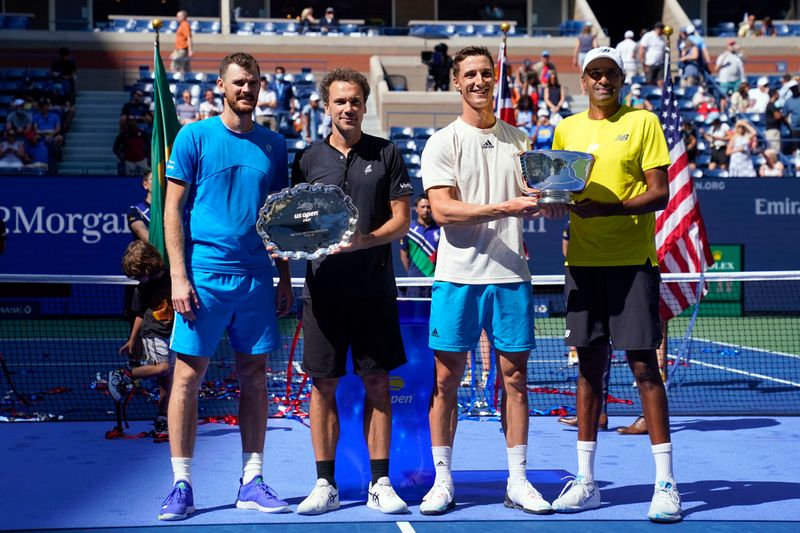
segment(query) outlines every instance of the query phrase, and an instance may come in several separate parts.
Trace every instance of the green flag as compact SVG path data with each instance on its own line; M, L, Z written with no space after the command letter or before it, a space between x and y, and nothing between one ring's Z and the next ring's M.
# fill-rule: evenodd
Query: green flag
M154 83L153 87L154 113L151 143L152 184L149 235L149 242L159 251L167 263L167 257L165 247L163 222L165 191L166 193L166 165L169 159L174 140L180 128L172 95L169 86L164 66L160 56L158 35L155 40L154 61Z

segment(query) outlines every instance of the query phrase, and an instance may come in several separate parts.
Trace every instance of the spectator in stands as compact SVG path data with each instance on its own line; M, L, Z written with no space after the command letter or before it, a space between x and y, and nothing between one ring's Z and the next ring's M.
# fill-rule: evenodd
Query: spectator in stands
M10 106L11 110L6 119L6 129L14 129L24 134L33 129L33 120L31 114L24 110L24 100L20 99L15 99Z
M640 64L638 50L639 46L637 42L633 39L634 35L634 31L627 30L624 35L624 39L619 43L616 48L623 60L624 69L626 76L625 84L631 84L634 76L638 75L640 68Z
M692 40L687 37L683 42L683 48L679 57L679 60L682 65L680 84L684 87L698 85L702 76L700 68L700 52L697 46Z
M765 159L763 164L759 168L758 173L759 177L783 177L785 169L784 165L779 158L779 151L772 148L767 148L763 153Z
M301 12L299 19L299 25L301 29L301 33L305 33L313 30L318 28L318 21L314 17L314 12L312 7L305 7Z
M556 66L551 60L549 51L543 50L541 53L541 59L533 64L532 68L536 75L537 86L546 85L550 72L556 72Z
M795 84L790 89L790 96L783 105L782 112L789 120L789 124L791 132L792 141L784 144L784 153L789 154L795 151L800 145L800 85Z
M780 108L776 107L780 92L776 89L769 89L769 101L766 107L765 114L765 136L769 147L777 151L781 151L781 129L786 120Z
M711 159L708 168L712 170L718 167L722 169L727 169L729 158L727 154L727 147L730 136L730 127L726 122L722 122L720 113L711 113L706 118L707 129L701 129L700 133L711 146Z
M545 109L540 109L537 113L537 123L530 137L534 149L551 149L552 145L555 126L551 124L549 111Z
M567 108L566 96L566 92L560 83L557 72L552 71L548 77L547 83L544 85L543 102L547 107L551 114L551 119L555 125L561 118L560 111Z
M408 233L400 239L400 256L401 262L409 277L433 277L436 263L436 254L440 237L440 228L433 218L429 200L427 194L423 192L415 201L416 220L411 222ZM411 298L431 298L431 286L412 286L405 289L405 296Z
M683 138L689 166L692 171L696 168L696 159L698 151L698 144L697 135L692 120L683 120L681 126L681 133Z
M597 47L597 41L596 36L593 30L593 24L591 21L587 21L584 25L580 33L577 38L573 53L573 66L579 69L583 63L584 58L589 51Z
M0 143L0 168L9 169L20 169L23 167L26 157L24 150L23 142L18 139L17 131L13 129L8 129L5 133L5 140Z
M711 61L707 46L703 37L696 29L695 25L689 24L684 30L688 40L692 41L696 46L698 50L698 69L700 73L700 81L703 82L705 73L710 71L710 67Z
M522 94L518 100L515 109L515 116L516 126L524 131L529 138L532 135L534 124L536 109L533 105L532 99L526 94Z
M180 10L176 15L178 26L175 36L175 50L171 53L170 57L172 61L171 66L172 72L178 72L183 73L191 71L191 67L190 58L194 55L192 34L190 24L188 20L188 14L186 10Z
M142 176L149 170L148 157L150 150L150 139L144 132L137 128L136 123L129 120L126 124L126 130L118 135L114 143L113 150L120 163L124 168L124 174L130 176Z
M779 94L779 98L776 102L777 107L781 108L789 97L791 97L791 87L792 87L798 84L793 78L791 74L786 73L782 75L781 80L781 85L778 90Z
M285 68L279 65L275 67L273 79L268 88L275 93L277 104L275 110L275 115L279 130L288 126L289 119L295 112L295 97L292 83L285 78L286 74Z
M625 105L637 109L643 109L652 110L653 108L652 103L647 99L643 97L641 85L637 83L633 83L630 90L624 99Z
M122 106L120 118L120 132L127 131L127 122L132 122L138 127L149 132L152 124L153 116L148 104L143 101L144 95L143 90L137 89L131 94L131 100Z
M715 65L717 76L723 92L729 95L733 93L742 81L746 79L744 64L735 40L730 40L727 44L727 48L717 57Z
M177 116L181 125L183 125L198 121L200 117L198 105L193 103L191 94L189 90L184 90L182 93L182 101L176 105Z
M530 59L525 58L518 68L516 75L516 84L518 87L521 95L535 96L536 102L538 102L539 76L533 68L533 64Z
M25 134L24 150L26 163L24 167L39 170L45 170L53 172L55 169L51 167L51 162L50 151L45 140L35 131L31 130Z
M335 11L333 7L328 7L325 12L324 16L319 22L320 31L324 34L328 33L332 31L336 32L339 29L340 23L339 19L335 17Z
M214 91L211 89L207 89L204 93L204 101L199 104L199 115L201 120L204 119L220 115L223 110L223 106L215 97Z
M320 96L316 93L312 93L309 98L309 103L304 106L301 113L302 121L302 132L304 140L309 143L316 141L321 139L321 128L323 120L324 112L320 104Z
M277 106L277 98L275 92L268 87L266 76L260 76L260 87L257 104L255 111L256 121L257 123L274 131L278 131L278 126L275 115L275 110Z
M756 147L757 141L757 133L754 127L746 120L738 120L734 127L734 134L729 140L726 153L730 157L729 164L728 173L730 177L755 177L756 175L751 156Z
M738 37L743 37L758 36L758 31L756 25L756 16L753 14L749 14L744 22L741 23L737 33Z
M126 216L128 227L132 234L140 241L148 242L149 238L150 210L151 205L152 171L147 171L143 176L142 185L146 192L146 196L144 200L130 206Z
M483 15L485 19L490 20L502 20L504 17L504 10L499 6L497 2L492 2L485 5L483 11Z
M664 23L659 21L654 25L654 29L644 34L639 43L639 52L640 60L644 66L645 78L645 84L662 86L664 75L664 59L666 44L663 35Z
M72 57L70 51L67 47L60 47L58 53L58 57L51 66L51 73L54 79L60 81L64 86L65 96L70 103L74 105L75 99L75 83L77 68L75 61Z
M448 46L444 43L438 43L434 48L431 58L431 63L428 65L429 75L433 82L433 91L450 91L450 81L452 65L453 61L451 56L448 55Z
M769 81L767 77L763 76L757 79L757 87L749 90L748 95L751 104L746 109L746 113L765 113L767 105L769 102Z
M752 102L750 98L750 90L749 83L743 80L739 85L736 92L731 95L730 103L733 115L737 115L741 113L745 113L751 106Z
M715 112L718 113L720 112L720 108L718 107L715 99L712 95L706 94L700 103L697 107L697 112L705 117Z
M50 112L50 102L45 99L39 102L39 106L38 113L34 114L33 119L33 124L34 128L39 134L43 136L48 145L55 160L61 161L61 148L63 144L63 139L60 119L57 114Z
M757 35L766 37L777 36L777 30L773 22L771 17L765 16L762 20L761 27Z

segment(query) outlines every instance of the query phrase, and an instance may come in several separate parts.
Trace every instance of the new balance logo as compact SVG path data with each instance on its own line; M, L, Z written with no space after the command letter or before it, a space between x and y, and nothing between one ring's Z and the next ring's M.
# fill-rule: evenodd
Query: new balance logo
M494 147L490 140L487 139L482 145L482 149L489 149L494 148Z
M438 338L439 338L439 336L438 332L436 328L435 327L431 333L431 337Z

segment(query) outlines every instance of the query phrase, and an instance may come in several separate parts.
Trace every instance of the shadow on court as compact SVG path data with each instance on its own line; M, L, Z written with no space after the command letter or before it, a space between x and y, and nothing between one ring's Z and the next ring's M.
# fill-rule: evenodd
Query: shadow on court
M741 418L719 419L708 420L698 419L671 423L671 432L688 431L699 431L703 432L712 431L724 431L739 430L760 429L778 426L781 423L771 418L764 418L745 417Z
M743 481L710 480L688 483L678 483L682 504L684 518L696 513L734 507L756 506L764 503L798 499L797 495L800 491L800 483L764 481ZM653 492L653 485L633 485L602 489L601 485L603 505L609 507L650 502Z
M457 488L457 500L459 510L475 506L502 503L505 495L508 476L508 470L493 470L489 471L471 470L455 470L453 474L454 483ZM558 496L565 482L564 477L571 475L565 470L528 470L528 478L531 482L543 495L548 501Z

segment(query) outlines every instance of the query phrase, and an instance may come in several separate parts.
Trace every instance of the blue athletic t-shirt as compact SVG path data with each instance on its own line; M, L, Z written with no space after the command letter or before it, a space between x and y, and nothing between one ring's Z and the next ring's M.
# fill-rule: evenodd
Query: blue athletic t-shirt
M258 125L246 133L233 132L224 125L220 117L213 117L183 126L175 139L166 172L168 178L190 183L190 189L184 213L185 258L187 269L209 272L243 274L270 271L272 267L268 254L255 228L258 212L270 192L280 190L288 185L287 145L283 136Z

